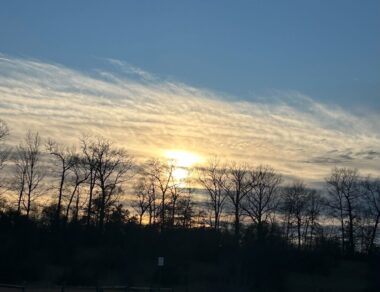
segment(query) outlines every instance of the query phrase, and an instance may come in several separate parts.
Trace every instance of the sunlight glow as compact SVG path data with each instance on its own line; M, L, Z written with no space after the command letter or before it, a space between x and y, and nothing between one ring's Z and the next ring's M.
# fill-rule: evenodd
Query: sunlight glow
M166 158L175 160L176 164L178 168L177 170L179 171L183 168L189 167L199 162L200 162L200 157L190 152L179 150L169 150L165 152L165 156Z
M168 159L174 160L175 164L175 168L173 172L173 176L176 181L181 182L179 181L184 181L190 176L190 172L188 168L201 161L200 157L197 155L193 153L187 151L179 150L167 150L169 151L165 151L164 156Z
M181 168L176 168L173 172L173 178L174 176L175 180L180 181L185 180L189 175L189 171L187 169Z

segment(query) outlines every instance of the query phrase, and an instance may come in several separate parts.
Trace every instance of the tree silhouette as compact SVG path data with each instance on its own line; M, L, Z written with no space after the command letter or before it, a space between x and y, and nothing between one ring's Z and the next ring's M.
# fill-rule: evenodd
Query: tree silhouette
M339 218L341 227L341 238L342 248L345 248L346 233L348 238L348 252L353 255L355 251L355 222L357 218L359 209L359 198L360 194L359 185L359 175L357 169L341 168L334 168L331 172L330 176L326 179L328 190L328 205L335 217ZM346 227L346 221L348 226Z
M81 140L81 149L83 153L84 157L84 163L86 168L88 172L88 202L86 212L86 223L88 227L91 222L92 213L94 196L94 192L96 180L97 179L96 174L97 160L96 162L95 152L96 148L93 146L95 142L87 137L83 137Z
M99 138L89 147L93 149L93 151L96 163L96 183L100 190L100 196L98 199L99 216L98 217L98 226L100 230L103 230L104 222L108 206L113 202L114 198L118 193L122 184L125 181L127 173L131 171L133 165L132 158L122 149L113 148L111 142L103 138Z
M2 170L5 164L9 157L11 152L10 149L6 149L1 143L9 136L9 130L8 126L6 122L0 119L0 171ZM3 184L1 178L0 181L0 190L3 186Z
M242 205L246 196L247 196L252 189L253 185L250 174L250 170L248 166L244 164L239 165L239 164L233 162L228 166L227 173L228 177L228 181L225 186L226 191L231 204L233 208L234 218L234 227L235 237L238 242L240 235L240 219L243 214L243 210Z
M22 202L26 212L26 216L29 217L31 209L31 204L38 194L37 190L41 182L45 175L42 169L41 164L41 139L37 131L35 133L28 131L24 139L23 143L21 143L17 149L17 158L16 164L19 181L18 213L20 210L21 202ZM23 197L26 196L26 199Z
M149 217L148 221L150 226L154 219L155 215L155 211L154 209L156 197L155 196L155 191L154 182L148 178L143 176L138 179L138 180L134 187L134 193L136 197L132 204L133 208L135 209L138 214L139 220L139 224L142 225L143 219L146 212L149 212Z
M55 221L58 225L61 217L62 203L63 198L64 194L64 189L67 177L70 170L74 167L75 163L74 150L75 149L59 145L55 140L49 139L46 146L47 150L51 155L55 157L59 164L59 180L58 195L57 208L55 217Z
M69 219L69 215L74 198L76 196L75 206L73 214L74 221L78 219L79 212L80 190L81 186L86 182L87 182L90 175L90 171L88 170L85 158L77 154L73 154L71 158L73 164L70 169L69 184L71 188L71 193L69 196L69 200L67 204L65 215L66 223Z
M208 165L199 169L199 181L204 188L207 192L208 196L209 207L211 211L212 215L211 226L217 231L220 227L220 222L221 216L223 212L224 207L227 196L227 171L226 167L222 166L218 158L214 157L213 159L209 160Z
M364 189L364 196L362 197L364 208L371 222L370 231L370 235L368 247L367 249L369 253L373 252L375 240L376 240L377 230L379 225L380 219L380 179L372 179L368 177L362 182L362 186Z
M274 215L278 208L279 198L278 190L281 182L281 176L276 173L274 169L268 166L259 166L251 172L251 188L244 200L242 204L242 207L245 212L257 226L258 237L262 239L263 233L263 226Z
M314 190L309 190L303 182L296 182L291 185L284 188L283 196L282 201L282 208L285 213L286 221L286 236L288 239L289 232L292 228L292 224L296 224L297 238L298 248L301 248L301 244L303 240L306 242L307 235L310 222L312 226L315 226L316 216L317 218L316 199L314 194ZM314 205L311 205L309 209L309 203Z
M152 190L152 195L156 198L160 198L159 208L158 213L159 211L160 219L159 217L161 227L165 227L169 223L167 219L168 219L168 202L167 200L173 186L173 173L175 169L175 165L173 161L163 161L158 159L154 159L147 162L144 167L144 173L149 179L151 184Z

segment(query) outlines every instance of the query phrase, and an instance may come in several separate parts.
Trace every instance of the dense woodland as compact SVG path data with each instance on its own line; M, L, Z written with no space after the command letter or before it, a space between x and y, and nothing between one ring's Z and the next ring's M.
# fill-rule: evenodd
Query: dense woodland
M272 167L265 165L254 166L231 162L225 163L217 158L210 159L205 165L183 170L192 174L181 179L176 176L176 161L153 159L140 163L124 150L101 137L82 137L78 147L60 144L33 131L28 131L18 146L11 149L5 143L11 132L5 121L0 121L0 283L38 283L64 285L85 285L118 284L178 287L186 287L192 291L289 291L301 291L315 286L325 290L336 282L348 291L375 291L379 290L380 256L377 232L380 219L380 179L362 175L357 169L335 167L327 175L322 189L312 189L301 181L288 182ZM157 256L165 256L165 267L157 268Z

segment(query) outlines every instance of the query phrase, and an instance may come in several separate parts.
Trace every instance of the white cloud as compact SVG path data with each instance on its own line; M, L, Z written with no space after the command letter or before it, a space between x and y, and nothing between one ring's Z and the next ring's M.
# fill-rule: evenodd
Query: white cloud
M200 89L183 84L162 80L148 73L117 60L108 60L111 64L118 67L114 70L98 70L90 75L55 64L0 55L0 117L8 122L12 130L11 143L17 144L27 128L38 130L45 137L50 136L67 143L76 143L83 133L104 135L141 157L157 155L168 149L181 149L195 152L203 156L218 154L229 159L245 159L255 164L268 162L288 176L303 177L308 180L321 180L335 164L360 167L365 172L380 174L380 123L374 116L358 117L339 108L327 107L298 92L276 92L270 98L271 102L253 102L228 100L208 90Z

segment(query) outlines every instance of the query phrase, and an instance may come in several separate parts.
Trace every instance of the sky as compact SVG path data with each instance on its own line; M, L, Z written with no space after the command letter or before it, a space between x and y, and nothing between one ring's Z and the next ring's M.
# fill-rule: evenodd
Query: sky
M139 156L158 155L169 149L191 151L205 157L216 153L232 159L271 164L290 177L304 177L308 180L319 180L335 165L358 167L366 173L380 174L380 1L354 1L348 0L316 1L143 1L2 1L0 12L0 118L8 122L12 130L11 142L16 143L26 128L35 128L47 135L73 141L85 132L111 137Z

